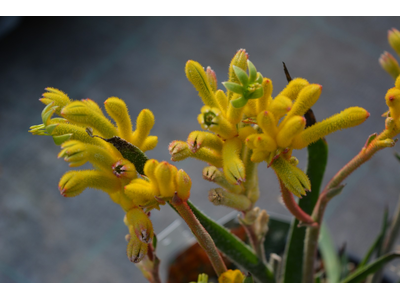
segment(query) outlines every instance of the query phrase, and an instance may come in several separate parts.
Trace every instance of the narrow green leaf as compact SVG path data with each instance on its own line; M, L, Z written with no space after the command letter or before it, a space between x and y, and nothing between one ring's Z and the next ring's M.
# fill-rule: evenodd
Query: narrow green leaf
M250 83L254 83L257 77L257 71L253 63L249 60L247 61L249 72L249 81Z
M392 254L387 254L379 258L370 264L361 268L359 268L354 272L345 278L342 282L343 283L357 283L361 282L367 278L367 276L376 272L382 268L385 264L396 258L400 257L400 253L390 253Z
M240 82L243 86L247 86L249 79L245 71L240 68L236 66L233 66L233 69L236 75Z
M318 199L321 185L328 157L328 146L325 139L321 139L316 142L308 146L308 163L306 172L311 182L311 192L307 193L307 195L301 198L298 203L302 210L309 214L311 214ZM286 246L283 266L283 282L297 283L302 281L302 267L305 235L306 231L306 227L298 227L299 221L295 218L292 223L287 245Z
M321 227L319 244L319 248L323 259L327 277L329 283L336 283L340 281L341 271L341 265L339 257L336 249L332 240L328 229L324 223L323 223Z
M226 228L220 225L199 211L189 200L188 204L202 225L210 235L218 249L239 267L244 269L251 273L254 278L255 279L260 282L275 282L274 275L272 271L258 258L250 248L235 236L229 232Z
M226 89L234 93L241 95L244 93L244 89L242 85L236 83L228 82L223 82L222 84L224 85Z
M399 161L400 163L400 154L396 152L394 155L395 155L395 156Z
M155 235L154 233L153 238L152 244L155 251L156 251L157 247L157 242L158 242L156 234Z
M100 136L93 135L91 128L86 128L86 132L92 137L97 137L102 139L107 142L112 144L121 154L123 157L133 163L136 169L139 174L144 175L144 166L148 158L139 148L123 139L117 136L107 139Z
M239 97L239 98L232 100L231 101L232 106L235 108L240 108L246 105L248 100L243 97Z

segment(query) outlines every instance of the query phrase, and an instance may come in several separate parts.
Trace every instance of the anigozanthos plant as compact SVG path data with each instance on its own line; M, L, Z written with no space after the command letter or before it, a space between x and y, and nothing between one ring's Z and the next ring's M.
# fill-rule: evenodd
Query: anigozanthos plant
M69 162L70 167L78 167L88 162L93 165L94 170L68 171L61 179L59 185L60 193L66 197L73 197L78 195L87 188L96 188L108 193L111 199L122 207L126 214L124 221L129 230L127 252L128 258L135 263L142 261L149 252L149 256L144 264L140 266L146 277L154 281L159 281L158 272L158 260L155 256L152 241L154 236L153 227L149 217L150 210L157 209L168 201L187 223L207 253L218 274L222 274L226 269L221 257L215 247L214 242L195 217L186 203L190 196L191 180L187 173L166 162L159 162L153 159L148 160L144 152L153 149L157 144L157 136L148 136L154 124L154 117L150 110L145 109L140 112L136 122L136 130L132 131L132 124L125 101L115 97L108 98L105 102L105 107L108 114L114 121L116 126L105 116L99 106L93 100L72 101L65 93L53 88L47 88L47 92L43 94L42 102L47 105L42 113L43 124L32 126L30 132L35 135L50 135L62 149L58 156ZM51 118L54 113L58 114L62 118Z
M293 150L302 149L335 131L359 125L367 119L369 114L365 109L358 107L351 107L323 121L306 128L305 113L314 105L321 95L322 86L318 84L311 84L303 78L297 78L291 81L276 97L272 97L273 86L271 80L262 76L248 59L247 53L241 48L232 60L229 70L229 80L222 84L227 88L226 92L217 89L215 72L210 76L210 67L205 71L199 63L189 60L186 65L186 75L198 92L205 105L201 110L198 120L202 128L209 131L195 131L190 134L186 142L174 141L169 145L173 161L177 161L190 157L200 159L217 168L223 168L222 174L214 169L211 173L207 167L203 174L218 174L218 176L203 176L207 179L215 182L227 190L214 190L210 192L210 200L216 204L222 204L244 212L250 211L258 199L257 164L264 161L274 170L282 186L298 197L304 196L312 187L306 174L296 166L298 161L292 154ZM285 203L290 211L305 224L313 224L312 219L295 212L298 208L294 203ZM232 191L237 194L249 198L250 205L241 197L233 196Z

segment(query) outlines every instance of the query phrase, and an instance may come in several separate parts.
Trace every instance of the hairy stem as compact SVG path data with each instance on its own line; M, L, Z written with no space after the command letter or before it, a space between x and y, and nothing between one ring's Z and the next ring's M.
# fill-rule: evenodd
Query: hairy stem
M315 228L308 228L306 234L303 265L303 282L314 282L314 267L318 242L319 232L319 228L322 223L324 213L327 205L331 199L340 193L344 186L340 184L360 166L367 161L378 151L387 147L394 146L394 143L384 143L385 140L393 138L398 132L397 128L390 129L392 130L386 129L378 136L371 135L368 139L365 145L357 155L352 159L332 178L318 198L317 204L314 209L312 216L319 226Z
M227 270L225 265L220 254L217 249L214 242L211 237L201 224L192 211L186 202L181 200L176 196L169 202L186 223L189 227L196 238L201 247L205 250L216 273L218 277Z

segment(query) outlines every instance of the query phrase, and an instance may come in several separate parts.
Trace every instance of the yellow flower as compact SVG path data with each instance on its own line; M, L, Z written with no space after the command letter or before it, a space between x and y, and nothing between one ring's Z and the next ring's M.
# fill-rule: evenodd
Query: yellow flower
M240 49L233 58L229 70L229 80L223 83L227 89L226 93L217 89L215 72L208 76L199 62L189 61L186 65L186 75L197 91L205 104L201 110L198 120L202 128L211 131L210 133L195 131L190 134L186 143L182 141L173 141L169 147L173 162L190 157L198 158L218 168L222 159L223 179L219 178L218 183L226 189L230 185L244 185L245 189L237 189L238 193L250 194L249 189L255 189L255 184L249 185L244 184L248 176L252 173L251 183L257 176L256 171L247 173L246 168L254 170L252 165L264 161L273 168L278 177L291 192L300 197L310 190L310 182L305 174L296 165L297 159L291 155L294 149L301 149L335 131L359 125L367 119L369 114L365 109L358 107L353 107L346 109L342 112L306 128L306 120L303 115L318 101L322 91L322 86L318 84L311 84L304 78L294 78L276 97L272 97L273 84L271 80L262 76L248 59L245 50ZM393 31L390 38L392 46L397 47L398 33ZM391 114L396 116L397 104L391 101Z
M154 117L150 110L145 109L140 112L136 122L136 130L132 131L132 123L126 105L123 100L113 97L106 100L105 105L106 111L115 122L116 126L106 117L99 106L93 100L72 101L65 93L53 88L47 88L41 100L46 106L42 113L43 124L30 127L30 133L37 135L48 135L52 136L56 144L61 145L61 150L58 156L68 162L70 167L83 166L87 161L93 165L93 170L70 171L63 175L59 183L59 189L61 194L66 197L73 197L78 195L88 188L99 189L109 194L111 199L120 206L126 213L126 223L130 233L127 254L131 261L138 262L146 255L148 246L153 236L153 228L150 220L146 212L154 208L159 208L159 203L154 197L160 195L159 188L162 196L173 196L175 192L175 181L176 168L168 164L168 170L172 170L170 174L170 178L166 178L165 172L154 173L160 184L151 184L152 175L151 168L146 169L148 177L138 178L135 162L125 158L118 145L109 143L111 139L124 140L143 151L153 150L157 143L157 137L148 135L154 124ZM181 170L179 180L179 193L183 198L188 197L190 189L188 175ZM124 193L128 185L130 190L135 186L141 186L138 193ZM168 179L169 190L164 189ZM54 113L63 117L52 118Z
M241 271L236 269L237 270L228 270L222 274L220 275L218 279L219 283L243 283L245 278L245 277Z

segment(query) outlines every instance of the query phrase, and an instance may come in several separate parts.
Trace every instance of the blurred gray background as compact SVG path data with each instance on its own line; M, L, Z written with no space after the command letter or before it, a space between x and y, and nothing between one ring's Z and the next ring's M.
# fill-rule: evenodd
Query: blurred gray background
M387 41L387 29L400 26L400 18L364 17L187 17L146 18L142 17L77 17L37 18L0 18L4 29L0 33L0 282L146 282L139 271L126 257L125 227L122 221L124 212L101 191L89 190L74 198L62 198L57 188L60 177L70 169L64 161L57 159L59 150L50 137L33 136L28 132L29 126L41 123L40 113L45 105L38 101L45 87L57 87L75 99L90 98L101 104L112 95L125 100L134 119L143 107L151 109L157 119L151 134L159 136L159 145L147 155L160 161L170 159L167 147L172 140L185 140L191 131L200 129L196 119L202 104L195 90L185 77L184 66L188 59L200 62L204 67L210 66L216 71L219 82L225 81L230 60L239 48L245 48L259 72L273 80L275 96L287 83L281 66L284 61L293 77L303 77L324 87L322 95L313 109L317 119L321 120L351 106L362 106L372 114L361 126L332 134L327 139L330 149L324 184L361 149L369 135L384 129L384 119L380 115L387 110L384 98L387 89L394 85L392 78L379 67L378 58L384 50L392 51ZM326 218L338 248L346 241L348 252L361 257L379 232L384 208L392 213L400 193L400 165L393 155L394 151L400 152L398 144L394 149L387 149L379 153L347 179L345 189L328 207ZM192 201L214 219L219 219L231 211L223 207L215 207L207 201L208 190L215 186L200 177L204 163L190 159L175 164L187 171L193 180ZM272 170L262 163L259 167L262 197L257 204L268 211L289 215L279 200L278 182ZM169 206L165 206L159 211L153 211L151 219L158 234L178 217ZM293 154L299 158L301 167L305 167L306 151L298 151ZM387 268L390 277L397 279L396 263Z

